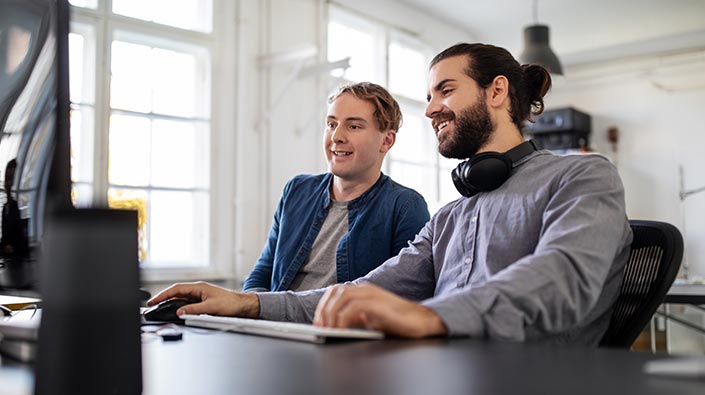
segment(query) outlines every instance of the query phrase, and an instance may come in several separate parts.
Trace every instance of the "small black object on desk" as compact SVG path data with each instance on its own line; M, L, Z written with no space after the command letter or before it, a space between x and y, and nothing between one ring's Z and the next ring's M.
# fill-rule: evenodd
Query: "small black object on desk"
M181 307L189 303L188 301L180 299L172 299L160 303L145 310L143 314L145 320L149 322L155 321L158 322L165 322L181 323L185 322L177 316L176 311Z

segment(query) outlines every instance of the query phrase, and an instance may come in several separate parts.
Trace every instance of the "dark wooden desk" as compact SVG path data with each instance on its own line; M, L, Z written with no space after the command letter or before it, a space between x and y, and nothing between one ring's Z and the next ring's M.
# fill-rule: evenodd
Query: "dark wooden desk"
M181 342L163 342L159 339L143 343L144 393L148 395L173 394L422 394L641 394L705 394L705 381L661 378L642 374L643 364L649 360L663 357L620 350L574 348L490 342L468 339L436 339L413 341L397 339L317 345L261 337L187 329Z
M671 312L670 304L681 304L690 305L692 308L701 310L701 312L705 312L705 285L699 284L675 284L669 290L667 294L664 298L663 303L657 311L656 315L663 317L668 321L672 321L701 334L705 334L705 326L698 324ZM655 349L655 343L652 341L652 350ZM652 319L652 335L654 326Z
M468 339L435 339L415 341L397 339L317 345L269 338L185 328L183 341L165 342L158 338L143 341L143 386L145 395L198 394L218 395L223 394L364 394L407 395L424 394L640 394L705 394L705 382L692 379L672 379L646 375L642 371L645 361L666 357L620 350L575 348L491 342ZM3 362L0 366L0 380L3 394L32 394L32 366Z
M671 287L664 299L663 303L683 304L700 305L705 305L705 285L699 284L676 284Z

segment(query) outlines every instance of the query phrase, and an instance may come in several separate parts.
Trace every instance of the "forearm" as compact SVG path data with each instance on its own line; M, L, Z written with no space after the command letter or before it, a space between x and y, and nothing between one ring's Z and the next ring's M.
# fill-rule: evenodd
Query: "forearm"
M353 285L368 282L380 287L401 297L415 301L419 301L432 297L435 287L435 280L433 264L431 256L431 238L430 227L426 226L420 232L409 246L401 250L397 256L390 259L364 277L353 281Z
M300 292L287 291L285 292L268 292L256 293L259 303L259 318L268 320L298 322L308 323L312 322L316 307L324 292L324 288L319 290L315 290Z

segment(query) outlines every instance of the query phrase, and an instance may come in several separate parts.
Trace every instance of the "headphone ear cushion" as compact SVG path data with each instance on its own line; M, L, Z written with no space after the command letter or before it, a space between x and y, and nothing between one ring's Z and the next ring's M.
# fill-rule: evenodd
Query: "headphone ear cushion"
M453 182L460 193L464 196L469 197L479 192L494 190L503 184L510 176L512 167L512 162L507 156L501 153L493 152L487 152L476 155L468 161L463 162L452 172ZM463 188L458 188L460 183Z
M478 193L479 191L471 187L467 187L463 180L462 174L466 172L464 167L469 167L469 161L465 161L461 163L451 172L452 180L456 189L462 196L466 197L470 197Z

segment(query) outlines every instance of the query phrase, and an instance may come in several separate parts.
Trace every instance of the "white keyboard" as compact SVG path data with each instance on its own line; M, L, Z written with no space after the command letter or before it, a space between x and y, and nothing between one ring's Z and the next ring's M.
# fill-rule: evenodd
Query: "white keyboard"
M384 333L379 331L363 329L346 329L319 327L308 324L294 323L243 318L214 316L205 314L199 315L191 315L187 314L181 316L187 326L224 330L234 332L282 338L317 343L324 343L330 339L384 339Z

